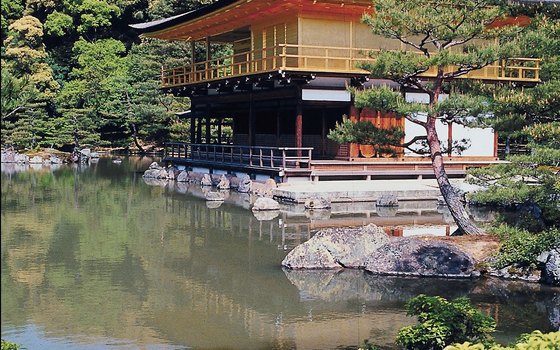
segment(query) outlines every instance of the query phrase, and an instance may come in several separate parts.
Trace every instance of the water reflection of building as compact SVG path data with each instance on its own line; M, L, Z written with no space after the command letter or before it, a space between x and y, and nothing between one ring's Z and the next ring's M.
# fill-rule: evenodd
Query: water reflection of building
M331 209L325 210L306 210L303 205L287 204L281 204L280 210L267 212L257 212L250 216L246 217L247 222L236 225L248 228L250 236L256 235L259 240L265 239L272 243L276 244L279 249L289 249L309 239L318 230L331 227L347 227L368 225L372 223L384 228L387 234L394 236L433 235L450 235L456 228L438 208L436 201L401 201L398 207L378 207L372 202L333 203ZM168 195L172 197L183 195L205 200L205 193L214 189L207 188L194 184L147 180L149 184L165 187ZM220 218L213 218L213 215L220 215L222 206L236 207L240 209L249 210L256 197L251 195L226 190L224 204L212 203L212 208L217 209L217 213L210 214L209 220L217 220L215 224L224 225Z

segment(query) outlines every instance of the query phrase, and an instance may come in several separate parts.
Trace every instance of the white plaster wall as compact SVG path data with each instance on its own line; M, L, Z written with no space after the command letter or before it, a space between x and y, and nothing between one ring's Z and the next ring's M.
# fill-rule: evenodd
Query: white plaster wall
M457 124L453 124L452 129L453 140L460 140L464 138L470 140L470 147L461 153L462 156L494 156L494 131L490 128L471 128ZM405 119L405 142L410 141L414 136L425 135L425 131L423 127ZM436 122L436 130L442 144L446 147L448 139L448 126L440 121ZM406 93L405 98L407 102L429 103L429 99L428 95L423 93ZM405 156L418 156L417 154L405 149ZM418 116L418 119L425 121L426 117ZM440 100L447 98L447 95L441 95ZM452 155L458 155L455 151Z

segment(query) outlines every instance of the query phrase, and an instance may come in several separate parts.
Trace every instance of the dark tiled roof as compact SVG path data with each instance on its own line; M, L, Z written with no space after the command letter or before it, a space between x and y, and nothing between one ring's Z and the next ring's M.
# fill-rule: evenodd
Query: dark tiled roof
M213 12L240 0L220 0L216 2L192 11L162 19L144 23L132 24L129 26L141 33L153 32L174 26L197 18Z

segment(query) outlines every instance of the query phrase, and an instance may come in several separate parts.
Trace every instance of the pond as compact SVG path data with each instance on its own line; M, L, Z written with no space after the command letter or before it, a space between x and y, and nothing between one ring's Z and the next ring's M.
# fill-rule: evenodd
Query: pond
M1 184L1 337L31 349L341 349L358 347L366 339L381 346L390 347L399 328L414 323L414 319L406 316L404 304L412 296L423 293L448 297L467 296L483 311L498 321L497 339L509 342L522 332L557 330L560 314L560 290L540 285L489 279L473 280L412 279L368 276L360 271L330 272L284 271L279 264L291 248L309 238L320 228L339 225L359 225L371 222L384 226L389 233L401 235L452 230L444 213L422 204L412 204L397 213L376 213L369 204L334 208L327 214L310 214L296 206L283 206L281 212L267 217L256 217L248 210L252 198L233 192L223 204L207 203L199 186L146 183L141 175L154 158L127 158L116 164L109 158L102 158L96 163L85 166L61 166L53 168L18 169L16 165L3 164Z

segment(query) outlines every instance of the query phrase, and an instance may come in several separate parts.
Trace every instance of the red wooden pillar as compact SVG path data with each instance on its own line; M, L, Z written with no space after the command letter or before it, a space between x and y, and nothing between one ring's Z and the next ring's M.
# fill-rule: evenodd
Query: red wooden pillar
M303 125L302 119L303 121L302 110L302 91L301 86L297 86L297 99L296 110L295 133L295 147L299 148L303 147ZM301 150L297 150L297 156L301 158Z

